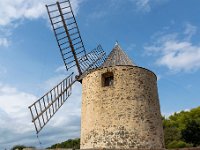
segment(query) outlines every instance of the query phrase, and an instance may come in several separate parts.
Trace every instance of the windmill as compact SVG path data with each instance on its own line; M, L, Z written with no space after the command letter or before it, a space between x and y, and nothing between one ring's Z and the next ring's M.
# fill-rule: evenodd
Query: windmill
M74 67L77 67L78 73L72 73L57 85L29 107L32 117L32 121L38 134L69 97L72 93L72 87L76 81L82 82L81 134L81 141L80 148L83 149L138 149L164 149L164 140L162 122L157 86L157 77L152 71L134 64L123 51L119 44L117 43L107 58L105 53L100 45L89 53L86 52L74 14L69 0L58 2L50 5L46 5L47 10L53 29L66 69L69 70Z
M70 0L66 0L61 2L57 2L46 6L48 14L54 33L58 46L59 47L64 64L67 71L74 67L76 67L78 71L77 75L73 72L57 85L38 100L31 105L29 107L37 135L44 127L69 97L72 93L72 87L76 81L82 82L82 78L91 70L100 67L106 59L106 54L102 48L100 44L93 50L88 53L86 52L80 33L71 5Z

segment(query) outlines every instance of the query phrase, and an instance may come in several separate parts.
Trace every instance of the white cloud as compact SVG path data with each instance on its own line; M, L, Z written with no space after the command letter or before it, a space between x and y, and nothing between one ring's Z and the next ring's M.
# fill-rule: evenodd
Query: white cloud
M0 0L0 46L8 47L10 44L11 43L10 40L8 40L12 34L12 31L21 24L23 23L23 20L27 19L32 20L40 18L43 18L49 20L48 17L45 5L55 3L55 0L9 0ZM80 3L84 0L71 0L72 7L75 14L76 15L79 9Z
M26 107L27 109L28 104L30 104L34 100L37 98L34 95L22 92L16 91L18 90L14 88L6 85L1 84L0 87L0 108L6 112L8 114L22 113L20 110Z
M156 64L159 65L168 67L170 70L175 71L183 71L187 72L190 71L194 71L198 69L200 69L200 45L192 43L191 39L197 32L197 27L194 26L190 24L186 24L184 29L183 34L179 33L170 33L166 34L161 32L161 33L154 37L155 42L151 44L146 45L144 48L147 52L147 53L158 56L157 61L156 59Z
M7 25L19 19L27 18L30 19L36 18L40 16L44 13L44 9L42 7L43 3L38 1L24 0L15 0L11 1L7 0L2 0L4 1L0 1L0 15L0 25Z
M0 137L0 149L10 148L14 145L19 144L30 146L38 146L38 141L35 134L35 129L33 123L31 123L31 115L29 111L28 107L39 98L32 94L23 92L11 86L3 84L0 84L0 135L5 135ZM40 133L40 140L42 143L43 148L62 141L66 140L70 138L75 138L80 137L80 125L81 103L81 84L77 82L73 87L72 94L69 98ZM46 91L49 90L59 82L64 79L67 75L66 71L62 68L64 67L59 67L55 72L55 76L47 80L42 83L41 88Z
M10 42L9 42L7 38L0 38L0 46L7 47L8 47Z
M0 85L0 126L1 126L0 130L0 134L5 136L0 137L0 149L3 149L13 144L13 142L19 141L19 137L23 137L23 134L27 134L26 133L31 131L32 129L30 121L30 116L28 110L28 105L33 102L36 98L34 95L27 93L18 91L17 89L7 85L1 84Z
M57 75L48 79L43 83L39 86L43 89L43 90L48 91L52 88L54 87L65 78L67 77L67 76L63 74L58 74L60 75Z
M55 76L54 76L50 78L40 85L40 86L42 89L48 91L46 90L50 90L50 88L52 88L63 80L73 72L74 72L74 78L78 73L77 69L78 68L74 67L68 71L66 70L65 66L62 66L58 67L55 71Z
M0 3L0 24L1 26L5 26L15 22L16 23L15 21L18 21L24 19L32 19L43 18L47 16L45 5L46 4L56 3L55 2L54 0L15 0L9 1L11 0L1 0ZM83 1L77 0L72 0L73 9L75 13L76 14L79 9L79 4Z
M183 112L181 111L187 112L191 111L192 107L191 109L187 109L181 110L174 112L163 112L162 115L163 116L166 118L168 118L176 113L178 113Z
M150 1L151 0L135 0L136 2L136 6L137 6L139 10L144 10L142 11L149 12L151 10Z
M151 11L153 6L156 5L163 3L169 0L161 0L163 1L157 0L129 0L131 1L136 5L137 11L148 12L150 12Z
M187 23L185 29L184 33L186 36L186 40L190 40L191 39L193 35L195 35L197 31L197 27L189 23Z

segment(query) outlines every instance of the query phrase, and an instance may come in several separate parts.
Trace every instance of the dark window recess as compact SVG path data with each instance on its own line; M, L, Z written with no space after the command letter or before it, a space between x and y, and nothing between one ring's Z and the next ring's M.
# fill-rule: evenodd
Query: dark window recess
M114 77L112 72L107 72L109 73L104 73L102 76L102 78L103 84L101 85L106 86L112 86L114 81Z

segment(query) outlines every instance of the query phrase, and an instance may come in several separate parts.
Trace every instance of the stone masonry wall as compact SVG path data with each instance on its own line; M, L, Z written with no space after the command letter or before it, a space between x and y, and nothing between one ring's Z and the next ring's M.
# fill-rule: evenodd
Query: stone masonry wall
M73 149L68 148L68 149L63 148L49 149L41 149L27 148L22 149L25 150L75 150ZM168 150L200 150L200 146L199 148L197 147L195 148L184 148L170 149ZM120 149L87 149L90 150L120 150ZM128 150L150 150L148 149L125 149ZM162 149L150 149L153 150L164 150ZM121 150L124 150L122 148ZM76 150L78 150L77 148Z
M150 149L160 149L164 148L164 142L160 108L157 89L157 79L154 73L146 69L132 66L116 66L96 70L88 74L82 81L82 109L81 132L81 149L107 148L116 149L133 149L137 148ZM113 86L102 87L102 73L111 72L114 74L114 82Z

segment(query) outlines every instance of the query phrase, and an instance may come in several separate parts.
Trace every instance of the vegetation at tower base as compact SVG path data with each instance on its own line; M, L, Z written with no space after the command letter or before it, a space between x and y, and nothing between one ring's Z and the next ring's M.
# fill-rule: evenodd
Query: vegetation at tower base
M191 147L195 147L200 146L200 107L196 107L198 108L191 109L190 111L182 111L178 113L175 113L168 118L163 117L163 121L164 135L166 148L176 148Z
M200 145L200 123L194 120L190 120L192 121L189 121L186 127L182 132L182 136L185 141L189 143L193 143L195 147L196 146Z
M64 142L59 143L55 144L48 148L48 149L63 148L67 148L80 149L80 138L75 138L77 139L70 139Z
M11 150L23 150L25 148L35 148L33 147L28 147L24 145L16 145L12 147Z

